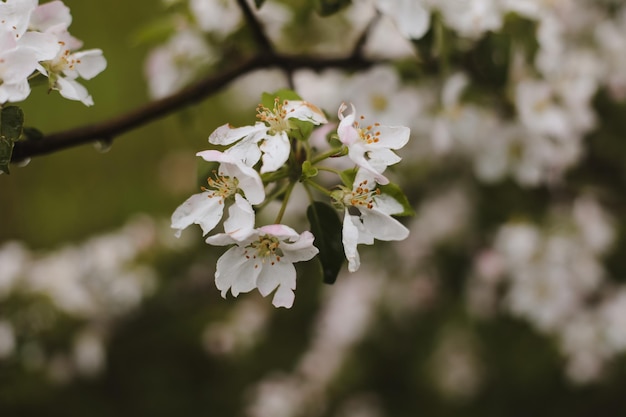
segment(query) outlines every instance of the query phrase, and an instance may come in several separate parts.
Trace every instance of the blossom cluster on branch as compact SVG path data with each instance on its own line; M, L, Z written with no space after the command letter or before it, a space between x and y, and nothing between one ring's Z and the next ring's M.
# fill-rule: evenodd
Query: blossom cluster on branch
M228 217L223 221L224 232L206 238L208 244L222 246L234 245L216 262L215 283L225 297L229 289L234 296L258 288L263 297L276 290L272 303L278 307L292 307L297 274L293 263L310 260L321 251L320 257L325 281L334 282L343 261L336 252L342 245L350 271L355 272L360 266L358 244L373 244L375 240L404 240L408 235L408 229L391 216L411 211L406 198L383 174L387 167L401 160L392 150L401 148L408 142L410 131L405 127L384 126L377 123L363 127L355 118L355 107L342 104L338 111L339 123L335 133L328 136L325 149L318 149L310 143L309 138L319 134L315 128L328 122L324 113L316 106L299 98L292 91L282 91L275 94L265 94L263 103L257 107L257 122L251 126L236 127L226 124L219 127L208 137L212 145L226 147L224 151L208 150L196 154L206 161L219 164L207 180L208 187L186 200L172 215L172 228L177 229L177 234L192 224L200 225L204 235L210 233L222 219L228 204ZM316 236L307 231L298 234L293 228L281 223L294 188L299 182L306 188L311 204L306 213ZM275 198L283 201L274 224L256 227L254 204L260 210ZM336 174L342 182L330 190L317 180L320 170ZM343 226L330 205L315 201L313 190L326 195L336 208L344 211ZM342 171L322 165L329 158L336 160L347 159L348 168ZM266 196L266 186L272 190Z

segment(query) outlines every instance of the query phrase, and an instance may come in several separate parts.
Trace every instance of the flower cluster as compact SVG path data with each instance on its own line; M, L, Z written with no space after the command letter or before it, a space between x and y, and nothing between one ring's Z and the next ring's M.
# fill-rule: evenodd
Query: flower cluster
M47 76L50 90L58 90L61 95L67 99L80 101L89 107L94 102L86 89L77 80L78 78L91 79L104 70L107 64L101 50L97 49L79 51L83 43L69 33L68 28L72 20L69 8L59 0L39 5L37 0L8 0L0 3L0 103L23 101L30 93L30 80L39 75Z
M254 125L235 127L226 124L217 128L209 137L209 142L226 150L207 150L196 154L205 160L217 164L201 193L192 195L173 212L171 225L180 237L182 230L193 224L199 224L205 236L219 225L227 208L228 216L223 222L223 232L207 236L206 243L218 246L231 246L216 263L215 284L224 297L230 291L234 296L257 288L264 297L274 292L273 305L290 308L293 304L296 275L294 263L309 260L319 254L326 282L333 282L344 259L334 248L342 246L351 273L359 269L360 261L357 245L362 244L372 245L375 239L388 241L406 239L409 230L392 216L411 212L405 196L383 174L387 167L400 161L400 157L393 152L406 144L410 133L408 128L375 124L363 126L357 121L354 106L341 105L338 112L339 123L335 133L329 136L326 149L319 151L309 141L314 129L328 122L324 113L317 107L289 91L282 90L273 95L267 94L257 109L257 121ZM297 183L303 184L312 203L307 212L315 236L309 230L299 233L291 227L281 223L288 201ZM273 199L283 200L274 224L256 226L256 212L264 208ZM342 184L329 190L318 177L319 171L329 171L341 177ZM341 172L322 164L330 157L347 160L349 168ZM313 192L321 192L338 209L344 212L343 227L337 213L330 205L315 201Z

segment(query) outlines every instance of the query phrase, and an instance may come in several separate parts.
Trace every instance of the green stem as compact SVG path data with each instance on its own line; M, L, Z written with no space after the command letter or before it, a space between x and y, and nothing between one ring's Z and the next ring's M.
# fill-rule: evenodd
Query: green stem
M307 180L305 184L310 185L315 188L319 191L328 196L332 195L331 194L331 191L330 191L321 185L309 179L310 180Z
M336 173L334 174L340 175L341 173L340 171L329 167L316 166L318 167L315 167L317 170L329 172Z
M323 160L333 156L342 156L347 154L347 148L343 147L339 148L334 148L317 156L311 160L311 164L315 164Z
M296 184L296 182L290 182L287 187L283 200L281 207L275 221L275 224L280 224L281 221L286 209L292 191Z
M264 184L268 184L272 182L275 182L281 179L285 178L289 176L289 173L287 169L283 167L277 171L261 175L262 180Z

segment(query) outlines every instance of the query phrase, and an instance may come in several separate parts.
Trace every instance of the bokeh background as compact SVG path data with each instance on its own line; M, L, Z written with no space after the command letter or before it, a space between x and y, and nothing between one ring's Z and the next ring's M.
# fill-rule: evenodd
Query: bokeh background
M571 226L547 226L547 218L567 219L578 192L593 190L610 209L612 245L599 256L615 294L625 278L623 210L626 160L624 103L599 90L592 103L602 122L585 137L582 162L565 174L567 188L544 184L528 188L509 177L490 183L477 178L470 165L457 155L436 159L416 159L412 166L390 170L417 210L415 219L402 219L414 233L407 242L381 244L371 250L363 249L364 264L357 274L342 273L334 286L322 284L315 261L300 265L295 307L279 310L255 292L223 300L213 283L214 265L221 251L207 248L196 228L175 239L168 223L172 211L198 188L202 170L193 154L208 147L208 134L222 123L250 123L254 104L237 105L239 90L220 94L119 137L109 147L86 145L35 158L25 167L12 167L11 175L0 175L0 416L273 416L401 417L408 416L626 416L626 362L621 350L598 353L603 331L591 326L570 331L567 342L558 328L541 328L536 321L511 313L487 296L473 295L475 277L501 267L488 250L503 223L522 218L554 231L567 230ZM141 41L141 28L165 16L163 4L148 0L93 2L65 0L75 18L70 31L90 48L102 48L108 61L107 70L86 84L96 104L88 108L37 87L23 106L27 124L48 133L104 120L150 101L143 66L152 45ZM492 36L463 56L475 90L499 90L506 70L495 57L507 36ZM258 92L281 86L280 75L250 80L244 87ZM406 63L401 68L407 77L438 74L438 65L417 69ZM20 291L15 276L27 274L35 291ZM429 150L418 144L405 151L404 159ZM626 334L626 320L618 323L614 334ZM583 223L595 216L592 208L582 214ZM608 294L593 293L588 303ZM580 360L572 371L572 357Z

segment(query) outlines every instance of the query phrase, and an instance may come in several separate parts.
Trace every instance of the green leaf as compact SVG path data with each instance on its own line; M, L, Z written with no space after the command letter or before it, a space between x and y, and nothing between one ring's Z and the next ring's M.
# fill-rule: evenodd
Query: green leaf
M354 167L349 169L345 170L340 173L340 177L344 185L350 189L352 189L354 181L356 177L357 171Z
M380 188L382 194L386 194L390 196L400 203L403 207L403 211L398 213L393 213L394 216L411 216L415 215L414 209L411 205L406 196L399 186L393 183L391 183L384 185L379 185L379 190Z
M316 0L316 9L318 13L322 16L329 16L338 12L352 4L351 3L351 0Z
M288 89L281 89L277 91L272 93L266 92L262 94L261 104L267 108L272 109L274 108L275 99L278 97L281 102L285 100L303 100L295 91Z
M291 137L301 141L307 141L312 133L314 127L313 123L301 120L295 119L290 119L289 123L292 129L288 131L288 135Z
M266 1L264 0L254 0L255 6L258 8L256 9L260 9L263 4Z
M310 161L306 160L302 165L302 168L301 181L314 177L318 175L318 169L312 165Z
M22 134L24 119L23 111L18 106L10 106L3 108L0 114L0 136L4 137L10 140L15 141L19 139Z
M24 119L23 111L18 106L9 106L2 109L0 113L0 171L9 174L9 165L11 161L12 152L14 147L14 142L18 140L22 134Z
M6 137L0 137L0 171L9 174L9 164L11 160L11 157L14 145L13 141L5 138Z
M330 205L320 202L313 202L307 209L307 217L311 226L311 231L315 237L314 244L319 249L319 257L323 273L323 281L328 284L333 284L336 280L338 274L345 260L342 241L342 226L341 221L336 211Z

